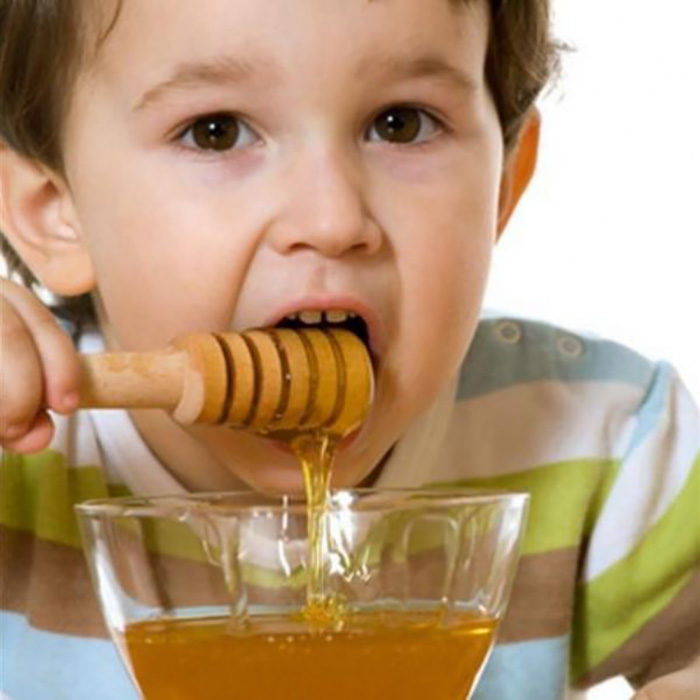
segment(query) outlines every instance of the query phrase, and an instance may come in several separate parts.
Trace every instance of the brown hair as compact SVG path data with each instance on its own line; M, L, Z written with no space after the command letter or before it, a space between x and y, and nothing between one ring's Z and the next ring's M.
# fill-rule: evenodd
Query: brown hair
M83 7L85 0L0 0L0 139L17 152L40 162L62 175L64 166L61 149L61 126L77 71L90 47L86 46L86 20ZM559 69L559 52L563 47L552 39L550 23L550 0L490 0L492 17L486 61L486 77L495 102L503 133L506 155L512 149L529 110L542 90ZM36 282L0 232L0 249L9 266L28 284ZM116 0L114 13L104 33L97 38L97 47L117 21L122 0ZM64 310L72 306L79 313L84 313L87 297L76 303L65 299L58 307ZM450 0L457 4L475 0Z

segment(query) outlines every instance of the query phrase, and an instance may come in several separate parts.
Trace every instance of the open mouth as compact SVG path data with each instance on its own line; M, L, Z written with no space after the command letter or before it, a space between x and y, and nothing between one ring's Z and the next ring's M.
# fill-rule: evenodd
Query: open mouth
M356 335L363 343L368 350L376 370L376 359L371 349L369 335L368 326L362 317L353 312L337 309L327 310L304 310L300 312L291 314L282 319L275 327L280 328L301 329L316 328L324 330L331 329L344 329Z

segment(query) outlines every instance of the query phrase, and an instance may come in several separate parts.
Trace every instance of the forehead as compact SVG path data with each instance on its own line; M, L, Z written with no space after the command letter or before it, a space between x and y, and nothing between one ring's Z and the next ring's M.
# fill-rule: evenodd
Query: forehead
M340 79L343 68L356 73L371 70L372 59L414 54L438 56L447 61L478 69L482 67L488 33L489 11L485 0L243 0L129 0L104 0L101 23L108 28L86 71L88 78L105 79L115 84L129 83L135 91L167 79L176 67L231 58L255 69L259 74L280 77L303 70L318 73L332 69Z

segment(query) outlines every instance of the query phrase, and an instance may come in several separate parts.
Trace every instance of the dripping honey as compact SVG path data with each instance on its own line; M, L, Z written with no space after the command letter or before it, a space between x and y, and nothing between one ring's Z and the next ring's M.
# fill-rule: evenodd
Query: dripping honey
M307 600L303 615L313 626L327 626L340 622L343 613L342 602L326 592L325 578L327 509L330 496L330 479L332 465L338 442L338 436L320 433L311 433L297 436L291 441L291 445L300 463L304 479L304 485L307 502L308 554Z

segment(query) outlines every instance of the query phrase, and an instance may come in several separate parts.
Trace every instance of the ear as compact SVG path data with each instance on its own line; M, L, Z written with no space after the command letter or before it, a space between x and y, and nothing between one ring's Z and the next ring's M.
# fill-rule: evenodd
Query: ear
M74 296L93 290L95 281L92 263L81 233L69 188L64 179L36 161L22 156L0 143L0 228L17 253L39 281L49 290L61 296Z
M501 236L524 191L527 187L535 170L538 152L541 118L539 110L533 107L530 111L521 129L518 139L506 161L501 181L501 186L499 198L499 213L497 231L497 239Z

